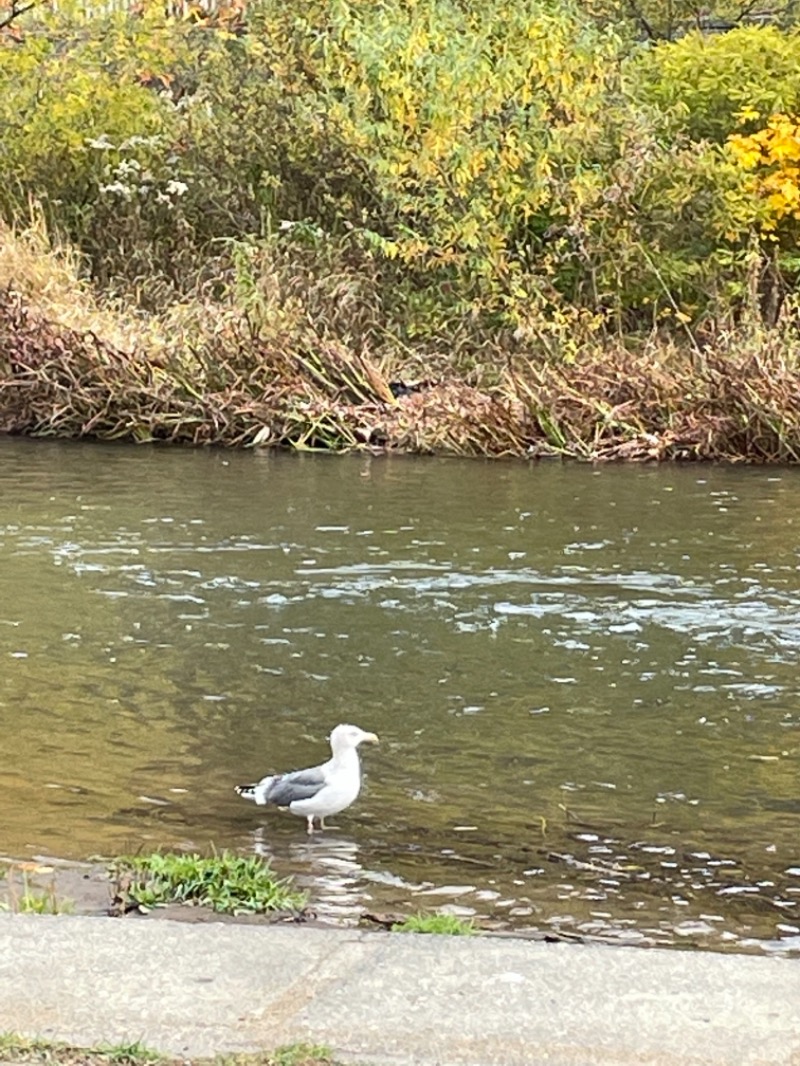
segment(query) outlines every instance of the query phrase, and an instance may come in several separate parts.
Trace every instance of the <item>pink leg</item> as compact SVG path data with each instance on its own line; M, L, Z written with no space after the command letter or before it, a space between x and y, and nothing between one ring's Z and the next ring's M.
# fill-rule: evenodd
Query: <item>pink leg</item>
M307 816L307 833L311 836L314 832L313 815L309 815L311 816Z

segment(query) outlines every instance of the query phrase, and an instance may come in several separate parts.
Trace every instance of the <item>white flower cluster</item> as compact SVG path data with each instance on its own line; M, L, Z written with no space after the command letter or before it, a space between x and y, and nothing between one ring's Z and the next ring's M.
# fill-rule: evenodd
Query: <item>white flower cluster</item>
M104 168L106 181L99 185L99 193L129 202L136 198L152 198L156 203L171 206L188 191L189 185L184 181L174 178L158 179L135 158L124 158L115 164L109 162ZM162 141L162 137L133 135L116 145L107 134L103 133L98 137L87 140L87 147L98 151L123 153L139 148L156 148ZM177 157L173 155L166 161L171 164L177 162Z

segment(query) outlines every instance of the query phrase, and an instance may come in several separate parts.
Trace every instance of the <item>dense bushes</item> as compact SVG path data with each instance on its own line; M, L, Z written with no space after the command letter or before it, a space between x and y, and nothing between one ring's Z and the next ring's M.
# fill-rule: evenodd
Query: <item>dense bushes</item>
M751 133L773 113L800 110L800 37L773 26L748 26L710 37L695 33L645 49L572 0L489 0L478 6L447 0L348 0L256 1L242 24L166 20L159 5L95 19L36 11L15 22L0 44L1 186L5 219L20 218L31 196L43 202L50 222L84 250L99 283L134 291L148 306L193 289L201 278L218 278L235 242L272 240L294 222L320 246L351 233L386 303L384 312L407 340L430 338L466 313L481 327L540 331L556 311L582 323L625 330L728 315L744 288L758 229L759 193L726 143L731 134Z

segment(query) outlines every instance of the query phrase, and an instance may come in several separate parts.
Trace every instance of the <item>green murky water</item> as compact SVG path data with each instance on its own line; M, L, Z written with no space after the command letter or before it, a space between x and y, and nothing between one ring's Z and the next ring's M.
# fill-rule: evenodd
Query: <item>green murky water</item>
M300 878L320 914L354 921L360 913L444 908L503 926L645 944L673 944L800 954L800 471L723 468L609 468L352 457L305 457L0 441L0 851L17 857L47 854L75 858L157 846L257 850ZM325 757L327 732L342 719L382 734L382 746L365 752L366 785L357 805L337 819L339 829L307 839L302 820L245 805L232 791L233 784L270 771L306 765Z

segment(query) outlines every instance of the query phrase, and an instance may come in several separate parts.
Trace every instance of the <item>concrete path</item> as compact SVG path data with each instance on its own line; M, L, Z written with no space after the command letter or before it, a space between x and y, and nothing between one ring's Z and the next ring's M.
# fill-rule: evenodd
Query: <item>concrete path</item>
M800 1066L800 961L564 944L550 945L503 938L454 938L293 927L272 927L151 920L0 915L0 1030L89 1045L138 1041L159 1050L189 1057L228 1051L266 1049L298 1041L328 1044L343 1061L410 1066L640 1066Z

